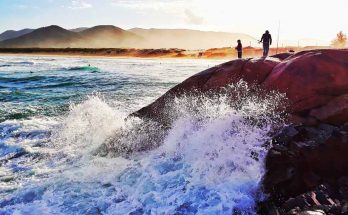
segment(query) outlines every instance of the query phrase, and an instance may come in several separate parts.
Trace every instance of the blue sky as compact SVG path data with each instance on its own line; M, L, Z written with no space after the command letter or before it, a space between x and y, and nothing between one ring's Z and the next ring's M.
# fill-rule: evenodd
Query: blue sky
M134 27L153 28L188 28L193 29L247 33L257 38L266 29L270 30L272 34L277 34L278 23L281 23L280 35L281 41L290 42L310 38L319 43L332 40L338 31L348 32L348 15L346 11L348 7L348 0L342 0L321 1L315 0L294 0L290 1L272 0L197 0L0 0L0 32L10 29L35 28L56 24L65 28L88 27L101 24L112 24L126 29Z

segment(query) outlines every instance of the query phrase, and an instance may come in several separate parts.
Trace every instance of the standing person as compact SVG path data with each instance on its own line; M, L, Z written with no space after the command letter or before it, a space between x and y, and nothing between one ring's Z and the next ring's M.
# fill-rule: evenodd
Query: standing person
M266 31L262 36L261 41L260 39L260 44L262 41L263 45L263 57L267 57L268 56L269 48L272 43L272 39L271 35L267 29Z
M234 48L236 49L238 54L238 58L241 59L242 57L242 45L241 40L237 40L238 45Z

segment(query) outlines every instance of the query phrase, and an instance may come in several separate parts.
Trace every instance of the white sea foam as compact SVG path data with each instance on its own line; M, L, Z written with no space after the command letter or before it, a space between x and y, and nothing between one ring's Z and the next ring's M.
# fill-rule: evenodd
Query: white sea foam
M133 212L152 214L230 214L237 208L247 214L253 214L255 203L260 195L259 184L263 174L263 161L267 148L264 144L270 139L269 133L278 120L274 113L276 105L279 100L277 96L261 99L253 95L249 95L238 101L238 107L229 101L227 96L221 95L213 98L209 97L195 98L186 97L178 99L172 111L179 113L170 130L164 132L166 136L156 148L146 152L129 154L126 158L112 154L105 157L95 156L94 152L99 145L114 134L120 135L119 130L135 130L141 121L133 119L138 123L125 122L123 114L107 105L101 98L93 97L78 105L72 106L69 114L63 121L52 138L56 150L49 159L59 171L18 191L5 205L3 210L21 214L34 214L38 213L55 214L126 214ZM148 140L147 133L129 131L127 138L120 136L121 142L132 147L138 147L133 141ZM236 88L249 92L247 86L243 85ZM144 126L156 126L146 122ZM120 145L110 145L115 148Z

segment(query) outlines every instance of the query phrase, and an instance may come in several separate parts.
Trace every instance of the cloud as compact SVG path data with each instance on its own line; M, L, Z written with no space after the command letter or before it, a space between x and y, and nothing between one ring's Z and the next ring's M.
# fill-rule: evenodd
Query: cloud
M194 14L191 10L187 9L184 12L186 17L185 17L187 22L190 24L199 25L205 24L204 23L205 21L203 17L198 16Z
M91 6L93 5L89 3L84 0L72 0L71 2L71 6L68 7L71 9L85 9L93 7Z

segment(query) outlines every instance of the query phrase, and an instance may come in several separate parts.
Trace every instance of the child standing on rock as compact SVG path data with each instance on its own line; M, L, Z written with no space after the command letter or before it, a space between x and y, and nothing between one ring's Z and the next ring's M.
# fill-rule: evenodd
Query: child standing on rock
M241 40L237 40L238 45L234 48L236 49L238 54L238 58L241 59L242 57L242 45Z

